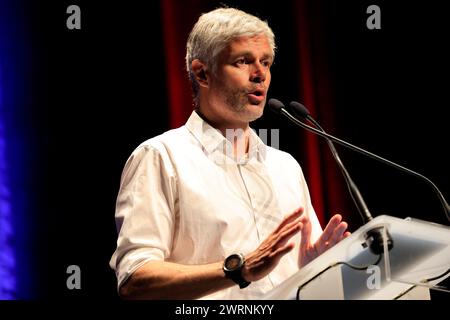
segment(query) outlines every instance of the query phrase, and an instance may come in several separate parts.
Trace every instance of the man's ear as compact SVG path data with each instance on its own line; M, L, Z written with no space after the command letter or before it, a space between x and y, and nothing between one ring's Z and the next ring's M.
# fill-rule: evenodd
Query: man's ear
M207 87L209 84L209 77L208 77L206 65L198 59L194 59L191 64L192 70L199 85L202 86Z

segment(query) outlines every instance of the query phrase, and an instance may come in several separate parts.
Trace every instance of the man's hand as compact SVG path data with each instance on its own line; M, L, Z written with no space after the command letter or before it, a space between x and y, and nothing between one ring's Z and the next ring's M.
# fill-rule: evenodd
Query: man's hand
M289 239L301 230L303 226L300 218L304 210L303 208L299 208L289 215L285 217L278 227L275 230L266 240L264 240L258 248L247 256L245 265L242 271L242 275L245 280L250 282L259 280L271 272L277 265L282 257L283 256L294 248L295 244L293 243L287 243Z
M298 261L299 267L303 267L308 263L333 246L344 238L349 236L350 232L346 231L348 226L346 222L342 222L342 216L336 213L330 220L319 239L314 243L311 242L311 230L312 228L310 220L308 216L304 215L299 219L303 226L301 234L301 240Z

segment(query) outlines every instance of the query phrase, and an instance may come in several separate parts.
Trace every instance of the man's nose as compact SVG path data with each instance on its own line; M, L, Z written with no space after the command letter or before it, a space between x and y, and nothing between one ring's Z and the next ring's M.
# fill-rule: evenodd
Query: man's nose
M258 83L264 82L266 78L266 76L267 68L259 62L255 62L253 65L253 69L252 71L250 80L253 82Z

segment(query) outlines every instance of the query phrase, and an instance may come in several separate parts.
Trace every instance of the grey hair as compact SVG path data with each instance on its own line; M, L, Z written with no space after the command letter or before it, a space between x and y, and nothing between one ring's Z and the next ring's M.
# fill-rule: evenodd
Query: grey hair
M210 67L212 72L216 72L216 65L215 60L219 53L235 38L243 36L254 36L264 34L267 38L272 51L273 58L275 55L275 37L273 32L266 22L261 20L257 17L240 10L232 8L219 8L204 14L202 14L189 35L186 47L186 67L192 86L194 97L195 106L198 107L199 91L199 85L194 74L191 66L194 59L198 59Z

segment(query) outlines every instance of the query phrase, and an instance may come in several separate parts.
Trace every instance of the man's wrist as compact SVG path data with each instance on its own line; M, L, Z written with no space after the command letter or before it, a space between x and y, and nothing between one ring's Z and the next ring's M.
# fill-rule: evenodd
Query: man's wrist
M242 289L246 287L251 283L245 279L243 275L243 271L245 268L245 257L241 254L232 254L225 259L223 266L223 270L226 277L234 281Z

